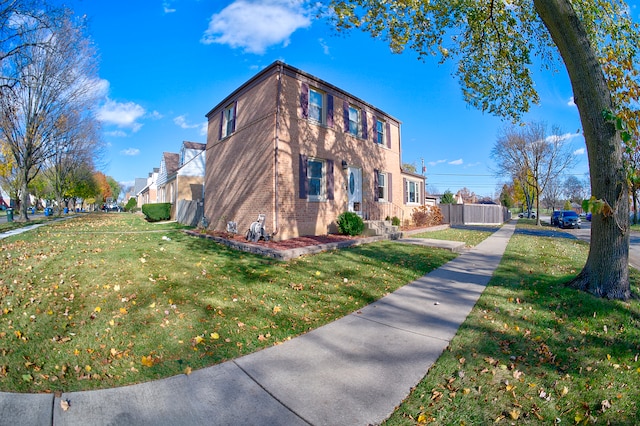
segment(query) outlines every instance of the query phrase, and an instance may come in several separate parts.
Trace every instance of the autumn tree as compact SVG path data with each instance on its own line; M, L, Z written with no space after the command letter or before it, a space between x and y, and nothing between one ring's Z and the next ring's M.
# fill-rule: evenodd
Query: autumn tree
M513 185L503 184L502 188L501 188L499 197L500 203L503 207L509 208L513 207L514 203L514 194Z
M463 201L463 203L470 204L476 203L478 199L477 195L466 187L463 187L463 188L459 190L457 194Z
M458 61L457 74L465 100L474 107L517 121L523 113L540 100L534 85L532 70L534 55L550 67L559 53L569 76L585 137L591 175L591 188L597 207L593 216L591 244L587 261L583 269L572 282L573 286L601 297L628 299L630 295L628 268L629 230L627 181L622 162L621 131L625 127L631 134L638 130L631 117L636 116L640 96L638 71L640 32L631 18L628 5L623 0L587 0L431 1L330 0L331 18L339 30L359 28L388 41L393 52L401 52L407 47L417 52L420 58L435 54L443 60L452 58Z
M540 212L540 197L550 180L556 179L568 168L574 163L574 157L569 146L563 139L559 131L556 127L552 135L547 136L546 127L543 123L532 123L525 126L510 126L502 131L491 152L491 156L497 164L497 173L501 175L507 175L527 185L523 189L526 195L531 193L531 197L526 197L529 211L531 211L531 201L535 200L536 205L535 211ZM539 213L536 217L537 225L541 224Z
M543 193L541 201L545 203L547 209L556 210L560 204L562 189L560 182L561 177L556 177L558 178L553 178L548 181Z
M99 82L94 50L84 32L83 22L76 19L70 11L43 17L47 25L41 25L40 20L15 18L11 20L26 26L19 41L25 46L21 53L4 58L0 83L0 138L8 143L18 171L18 180L21 186L20 193L21 200L20 209L22 220L28 220L27 212L29 184L55 155L61 150L67 150L69 139L60 134L59 124L63 117L73 111L80 111L88 117L93 117L91 110L99 94Z
M637 224L639 220L638 213L638 194L640 191L640 138L634 138L625 143L624 155L623 156L625 169L627 177L629 189L632 201L633 213L633 223Z
M74 197L73 191L76 187L76 179L85 179L86 175L82 172L86 169L93 169L94 161L99 158L102 152L103 144L99 133L100 127L98 121L85 111L91 111L90 105L86 108L71 110L59 117L54 134L52 136L52 144L56 145L50 158L45 162L46 166L43 173L48 181L53 195L59 207L63 206L67 200Z
M574 203L581 204L584 199L587 198L587 187L586 182L584 182L575 175L568 175L564 181L563 187L564 195L569 201Z

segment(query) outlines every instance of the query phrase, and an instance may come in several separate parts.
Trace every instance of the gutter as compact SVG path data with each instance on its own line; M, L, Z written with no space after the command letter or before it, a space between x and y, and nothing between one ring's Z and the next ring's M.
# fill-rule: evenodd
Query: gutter
M278 193L279 149L279 128L281 111L280 113L280 100L282 89L283 63L278 63L278 72L277 76L278 82L278 86L276 102L276 114L274 150L274 202L275 224L275 228L271 236L276 235L279 231L279 198Z

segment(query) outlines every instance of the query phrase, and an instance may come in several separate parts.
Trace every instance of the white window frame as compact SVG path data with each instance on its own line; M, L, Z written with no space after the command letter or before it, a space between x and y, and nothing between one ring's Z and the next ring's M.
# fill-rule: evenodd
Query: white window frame
M406 194L407 204L420 204L420 195L421 197L420 190L420 182L412 180L406 180L407 183L406 188ZM412 191L412 185L415 192L415 200L411 197Z
M378 186L377 190L378 202L388 202L388 174L383 172L378 172ZM380 192L382 188L382 197Z
M386 123L383 121L378 119L376 122L376 138L375 142L381 146L385 146L386 144L385 131L386 133Z
M361 131L361 122L362 116L361 109L355 106L350 104L348 108L349 108L349 115L348 113L349 121L349 133L357 137L360 137ZM355 120L352 119L352 113L355 113Z
M317 89L311 87L309 88L308 109L308 119L313 122L324 125L326 122L326 97L325 93ZM315 93L320 100L320 104L319 106L312 102ZM319 117L315 117L312 111L315 110L319 110Z
M326 161L322 159L314 158L307 158L307 174L308 188L307 197L309 201L326 201L327 186L326 179ZM312 170L312 163L319 163L321 166L321 171L320 176L311 176ZM319 194L312 194L312 179L319 180Z
M225 108L223 112L222 134L222 138L230 136L233 132L235 125L235 103L232 103Z

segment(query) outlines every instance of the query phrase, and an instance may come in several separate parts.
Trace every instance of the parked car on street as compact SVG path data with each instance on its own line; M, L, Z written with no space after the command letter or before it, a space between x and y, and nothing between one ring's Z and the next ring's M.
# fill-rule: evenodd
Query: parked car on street
M535 219L536 217L536 212L534 211L527 211L519 213L518 217L521 218L526 218Z
M575 228L580 229L581 220L576 212L570 210L566 210L561 212L561 214L558 219L559 225L557 225L561 228Z
M562 211L558 210L554 211L553 210L550 221L551 226L559 226L559 220L558 220L562 213Z

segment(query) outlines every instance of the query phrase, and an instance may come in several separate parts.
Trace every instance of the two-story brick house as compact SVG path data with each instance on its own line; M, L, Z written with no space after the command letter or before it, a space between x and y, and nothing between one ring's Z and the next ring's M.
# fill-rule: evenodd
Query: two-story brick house
M207 114L208 124L205 188L205 214L212 229L224 230L228 221L236 221L241 233L262 213L266 214L266 231L278 240L305 235L320 235L336 231L336 218L344 211L358 212L365 219L378 220L393 216L408 220L413 209L424 203L424 177L404 172L401 167L400 122L376 107L327 82L277 60L228 96Z

